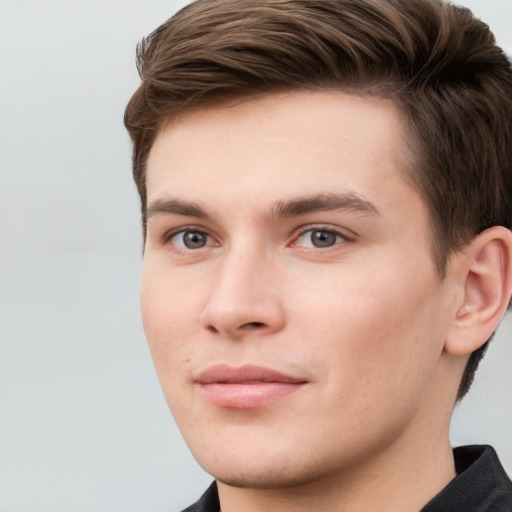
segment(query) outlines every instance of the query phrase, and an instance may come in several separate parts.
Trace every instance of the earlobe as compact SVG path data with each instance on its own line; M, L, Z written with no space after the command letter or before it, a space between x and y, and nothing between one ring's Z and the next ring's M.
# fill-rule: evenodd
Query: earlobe
M492 335L508 306L512 292L512 234L510 230L500 226L495 226L484 231L473 239L456 260L456 272L462 285L463 293L461 300L457 305L452 327L445 343L445 351L455 355L464 355L472 353L485 343Z

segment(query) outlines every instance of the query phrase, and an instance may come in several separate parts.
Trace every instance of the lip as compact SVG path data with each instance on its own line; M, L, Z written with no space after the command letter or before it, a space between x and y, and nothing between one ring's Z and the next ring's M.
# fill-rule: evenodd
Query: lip
M298 378L264 367L249 365L238 367L231 367L227 365L216 365L206 369L195 378L195 383L199 385L203 395L207 400L220 407L229 408L248 409L262 407L284 396L299 390L308 382L304 379Z

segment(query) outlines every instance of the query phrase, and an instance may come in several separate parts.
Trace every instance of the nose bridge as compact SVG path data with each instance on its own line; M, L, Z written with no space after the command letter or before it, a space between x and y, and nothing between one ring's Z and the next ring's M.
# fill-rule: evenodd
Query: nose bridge
M216 269L217 275L213 282L208 299L201 318L202 325L212 331L225 333L231 336L239 336L243 333L256 330L270 332L277 330L283 326L284 317L278 289L278 270L272 257L262 248L258 248L255 243L246 239L228 249Z

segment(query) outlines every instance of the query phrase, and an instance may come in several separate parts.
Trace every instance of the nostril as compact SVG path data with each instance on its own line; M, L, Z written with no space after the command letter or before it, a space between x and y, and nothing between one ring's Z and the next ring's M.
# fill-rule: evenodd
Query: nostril
M250 327L256 328L260 328L264 326L265 324L261 322L251 322L246 324L245 324L241 327L247 327L252 328Z
M262 322L249 322L241 325L237 328L243 331L245 330L258 329L264 328L266 324ZM205 327L208 331L214 334L218 334L224 330L220 329L214 325L209 325Z

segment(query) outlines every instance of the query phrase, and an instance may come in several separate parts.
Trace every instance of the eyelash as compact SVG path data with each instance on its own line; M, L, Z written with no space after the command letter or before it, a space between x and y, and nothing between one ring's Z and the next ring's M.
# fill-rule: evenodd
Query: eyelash
M294 237L294 241L291 245L293 246L300 237L309 232L323 232L336 235L342 238L346 242L351 242L355 241L355 235L350 235L345 231L333 227L328 225L310 225L304 227L300 229ZM323 251L328 250L332 246L324 248L317 248L317 250Z
M357 236L353 235L348 235L346 232L328 225L309 225L301 228L293 234L292 242L289 246L293 247L297 247L296 243L300 237L309 232L323 232L340 237L346 242L353 242ZM192 226L184 226L177 228L165 233L161 238L162 245L168 245L174 236L187 232L203 234L213 240L216 238L203 228L198 226L190 225ZM328 246L324 248L304 248L312 251L326 251L340 243L337 243L332 246ZM176 247L174 249L181 252L195 252L207 247L207 246L196 249L189 249L185 251Z
M162 245L165 245L169 244L172 238L181 233L186 233L186 232L203 234L211 239L215 240L215 238L206 230L203 227L191 225L192 226L184 226L170 230L162 235L161 240Z

